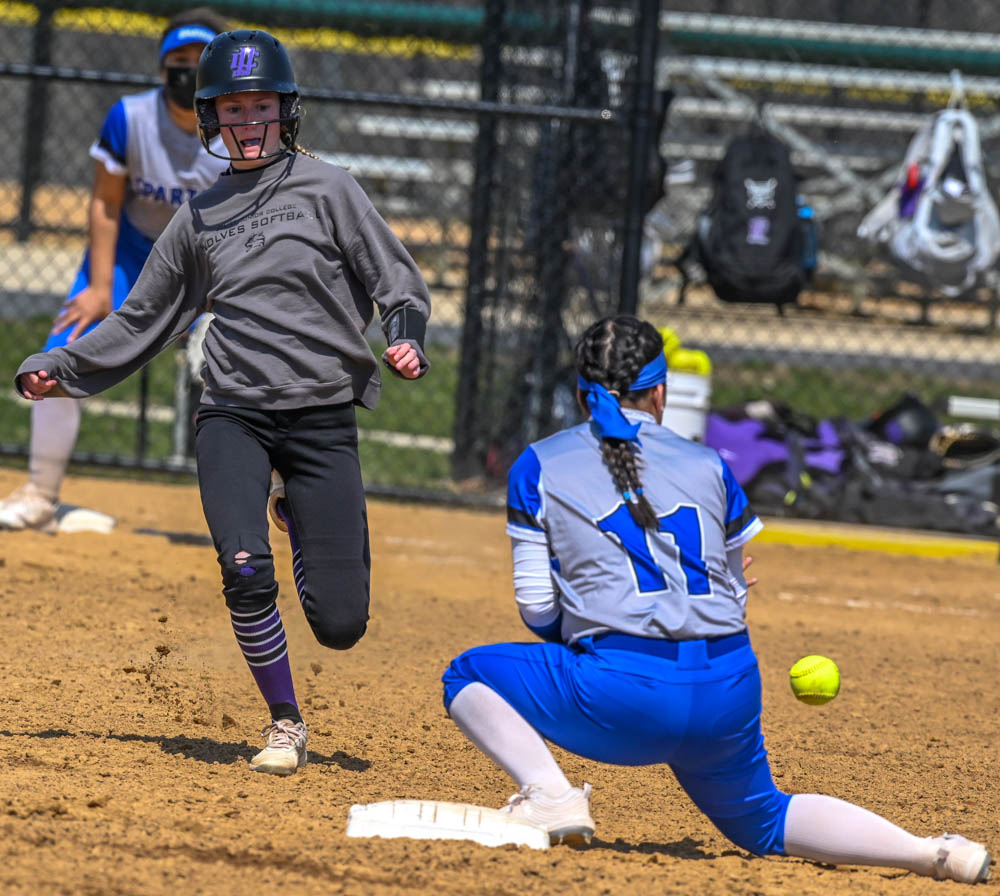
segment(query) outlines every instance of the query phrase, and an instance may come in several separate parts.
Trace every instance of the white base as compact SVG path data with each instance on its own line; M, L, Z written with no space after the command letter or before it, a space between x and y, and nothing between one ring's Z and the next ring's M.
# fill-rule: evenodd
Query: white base
M77 506L65 504L60 504L56 512L56 528L58 533L93 532L108 534L113 531L116 522L114 518L99 511Z
M486 846L521 845L537 849L547 849L551 843L547 831L494 809L465 804L420 800L394 800L364 805L353 805L349 811L346 834L350 837L368 837L429 839L470 840Z

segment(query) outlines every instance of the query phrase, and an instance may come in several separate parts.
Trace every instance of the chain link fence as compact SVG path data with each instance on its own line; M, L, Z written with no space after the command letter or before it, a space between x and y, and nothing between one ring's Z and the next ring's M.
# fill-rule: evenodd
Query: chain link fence
M705 351L712 360L713 408L745 411L759 398L777 404L786 441L772 456L775 472L758 472L747 488L756 505L770 512L996 534L1000 488L998 444L1000 350L998 277L993 263L968 289L950 290L891 259L886 245L858 235L864 217L908 174L904 162L911 139L933 114L950 105L967 107L979 125L985 178L995 201L999 181L1000 91L998 43L990 4L975 1L957 8L932 0L885 9L853 2L728 4L667 3L662 11L657 81L675 93L660 147L669 162L668 193L647 219L647 232L657 245L660 261L643 284L641 308L646 317L671 325L682 343ZM754 121L787 143L800 179L799 187L818 224L820 253L815 277L794 306L781 313L773 306L725 305L706 284L683 292L677 260L692 239L711 193L712 175L733 135L748 131ZM726 423L708 441L747 460L776 446L744 442ZM868 442L865 434L894 413L908 426L920 415L921 431ZM968 455L959 459L954 438L968 438ZM829 429L813 429L810 421L831 421ZM938 430L927 440L931 419ZM820 445L837 445L831 456Z
M664 246L660 265L643 288L643 306L649 317L671 321L683 341L707 350L715 365L715 400L719 405L769 394L818 416L847 415L862 418L888 405L901 391L911 390L933 404L954 393L996 399L998 291L995 273L989 270L972 289L953 297L907 275L893 264L882 247L857 236L861 220L898 180L909 141L921 125L953 98L958 74L966 103L979 121L988 183L1000 184L998 47L990 4L973 2L957 8L927 0L884 11L860 3L782 4L715 4L711 14L698 4L669 3L661 15L662 41L657 77L676 91L661 147L673 164L668 195L654 212L653 231ZM814 209L820 232L820 261L814 282L784 316L772 309L721 305L706 286L681 308L675 304L679 276L670 263L691 236L710 193L711 174L732 135L746 130L755 117L791 147L803 194Z
M493 378L491 348L463 337L470 277L490 294L488 305L532 314L539 294L558 312L565 282L583 282L591 298L588 315L612 309L619 281L630 126L625 116L636 11L622 4L623 21L603 28L599 43L587 5L552 0L467 5L402 3L363 8L351 2L237 4L224 1L212 6L236 27L267 27L283 40L292 56L306 112L299 140L308 150L351 171L421 265L435 300L429 338L433 374L416 386L388 378L380 411L361 418L363 462L373 490L452 493L455 469L477 471L455 458L478 423L495 412L470 381ZM166 4L94 9L0 4L0 76L8 88L0 101L9 120L21 123L1 150L9 178L0 185L0 305L8 325L0 339L0 355L11 373L24 355L40 347L78 267L85 247L93 163L87 154L108 109L119 96L157 84L156 46L167 17L182 7ZM190 403L181 356L167 352L134 379L87 403L74 461L191 471ZM0 408L3 453L25 455L30 428L27 404L9 395ZM595 243L588 270L571 273L565 246L575 238ZM513 376L530 376L520 362L499 384L505 394L517 389ZM498 287L491 266L498 257L508 266ZM464 396L474 422L456 424Z
M817 417L865 418L909 390L935 406L952 395L995 400L1000 360L996 284L991 274L964 295L950 298L903 276L879 248L857 237L858 223L896 179L909 140L928 115L947 103L959 70L967 103L979 119L988 180L1000 184L996 143L1000 133L1000 51L991 4L912 0L886 10L847 0L801 4L783 0L663 1L493 0L483 3L230 2L211 5L238 27L264 26L289 46L306 109L299 142L352 172L419 262L436 303L428 339L433 372L417 385L388 379L381 407L359 419L366 476L372 491L494 502L508 464L527 442L576 419L569 347L585 326L606 312L636 311L710 357L716 407L768 396ZM156 44L167 17L184 7L166 3L93 8L0 3L0 111L11 126L0 149L6 178L0 182L0 358L7 373L42 343L84 253L93 163L87 152L109 107L118 97L156 83ZM699 279L681 306L676 259L692 235L725 144L757 115L788 144L820 226L820 263L813 283L783 315L772 307L723 304ZM179 360L168 351L138 377L86 404L76 461L191 471L188 397ZM25 456L29 435L29 410L8 391L0 403L0 452Z

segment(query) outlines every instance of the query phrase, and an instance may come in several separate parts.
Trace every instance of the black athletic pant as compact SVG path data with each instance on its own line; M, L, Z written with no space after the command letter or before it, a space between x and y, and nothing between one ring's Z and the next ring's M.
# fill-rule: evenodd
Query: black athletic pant
M319 643L334 649L348 649L365 634L369 605L370 559L366 509L358 454L355 409L351 403L282 411L270 411L201 405L196 418L196 448L199 483L205 516L214 541L222 571L223 591L228 607L250 611L267 607L278 596L266 508L271 468L278 470L285 482L286 504L301 546L304 584L301 596L306 617ZM243 551L251 556L239 563L236 556Z

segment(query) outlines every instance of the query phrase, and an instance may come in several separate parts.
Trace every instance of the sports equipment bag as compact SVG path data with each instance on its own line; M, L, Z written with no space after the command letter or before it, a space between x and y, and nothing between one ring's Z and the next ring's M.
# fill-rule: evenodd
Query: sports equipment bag
M803 203L797 193L797 177L786 145L773 135L761 129L732 138L714 175L712 200L699 219L695 237L676 264L682 274L681 303L689 280L683 262L691 258L699 263L718 298L727 302L775 303L779 308L796 300L816 265L816 237L811 208Z
M910 414L919 399L908 396L861 426L844 419L818 420L776 401L758 400L709 413L704 444L716 449L729 466L757 511L771 515L835 520L968 533L993 537L1000 535L1000 440L979 437L973 447L980 465L956 471L949 470L941 446L919 446L918 430L906 427L899 444L885 439L901 435L892 424ZM954 444L947 440L944 451Z
M912 138L897 182L885 197L863 219L857 231L861 237L886 245L893 260L910 276L952 298L976 287L981 274L993 265L1000 251L1000 217L985 180L978 126L969 109L956 107L937 111Z

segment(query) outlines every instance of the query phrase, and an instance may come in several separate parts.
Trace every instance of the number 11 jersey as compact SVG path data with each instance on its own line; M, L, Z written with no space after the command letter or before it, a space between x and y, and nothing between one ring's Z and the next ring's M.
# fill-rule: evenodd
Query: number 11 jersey
M643 492L658 517L658 529L643 529L634 521L603 460L599 439L589 421L531 444L513 464L508 477L508 535L548 544L552 575L562 611L562 637L567 643L608 631L673 640L689 640L730 635L745 630L746 583L741 571L731 571L726 552L747 544L763 527L728 466L714 449L680 437L645 412L622 409L630 422L640 422L638 456Z

